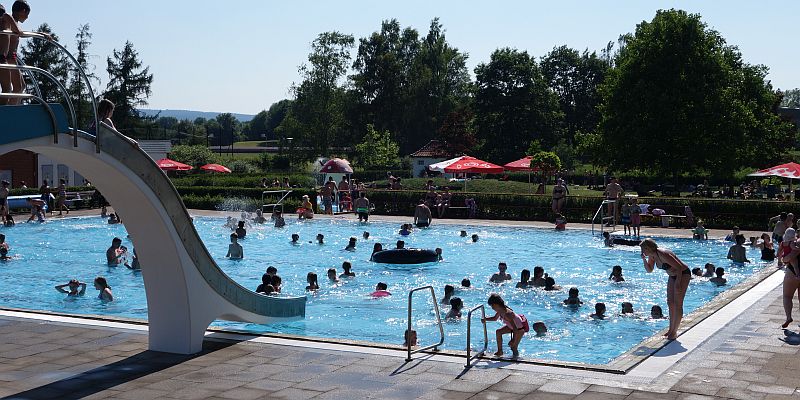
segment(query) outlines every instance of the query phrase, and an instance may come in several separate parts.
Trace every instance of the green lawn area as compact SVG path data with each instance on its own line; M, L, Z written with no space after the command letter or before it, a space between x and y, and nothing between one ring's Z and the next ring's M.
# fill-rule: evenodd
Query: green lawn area
M263 147L267 146L265 141L243 141L241 142L237 142L233 144L234 149L235 148L248 148Z

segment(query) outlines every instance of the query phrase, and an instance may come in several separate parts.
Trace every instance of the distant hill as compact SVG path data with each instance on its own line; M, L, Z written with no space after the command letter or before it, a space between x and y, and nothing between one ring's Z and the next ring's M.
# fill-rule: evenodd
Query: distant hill
M153 116L158 115L161 117L174 117L179 120L183 120L187 119L193 121L197 118L202 117L202 118L211 119L216 118L221 112L208 112L185 110L170 110L140 109L139 112L146 116ZM233 113L234 117L238 119L241 122L246 122L253 119L255 115L241 114Z

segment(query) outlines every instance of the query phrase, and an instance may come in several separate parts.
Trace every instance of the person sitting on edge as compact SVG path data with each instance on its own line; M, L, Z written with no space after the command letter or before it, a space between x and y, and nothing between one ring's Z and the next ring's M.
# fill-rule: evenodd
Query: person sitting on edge
M508 267L505 262L500 262L498 265L498 272L492 275L489 281L492 283L502 283L508 280L512 280L512 276L506 272Z
M112 243L110 247L106 251L107 262L108 266L117 266L125 261L124 260L125 252L121 248L122 241L119 237L112 238Z
M305 290L308 291L315 291L319 289L320 287L318 283L318 278L316 273L310 272L307 275L307 281L308 285Z
M372 255L371 253L370 261L374 260L373 259L374 254L378 252L383 251L383 248L381 243L375 243L373 246Z
M696 227L692 229L693 239L700 240L707 240L708 238L708 231L703 225L703 221L698 219Z
M463 278L461 282L461 288L462 290L467 289L471 289L471 283L470 279L466 278Z
M567 219L561 214L556 214L556 217L554 222L556 231L563 231L566 229Z
M542 321L536 321L532 326L533 331L535 332L536 336L543 336L547 333L548 329L544 322Z
M364 231L362 235L362 237L364 240L368 240L370 236L370 233L368 231Z
M425 203L424 199L421 199L415 209L414 220L413 222L416 227L421 228L429 227L431 223L432 218L432 214L430 209Z
M492 293L487 302L495 313L493 317L482 318L481 322L501 320L505 326L496 330L497 346L498 349L494 356L503 356L502 342L503 343L502 335L511 334L511 339L508 344L512 351L512 358L517 358L519 355L518 346L524 334L529 331L528 321L524 315L518 314L505 304L505 302L499 294Z
M727 257L730 260L735 264L741 265L745 263L749 263L750 261L746 256L747 249L743 245L745 241L745 237L740 234L735 237L735 244L729 250Z
M651 309L651 318L654 319L664 319L663 310L659 305L653 305Z
M236 233L232 233L230 236L231 245L230 243L228 251L225 257L232 259L243 259L243 248L238 242L238 236Z
M617 265L612 267L612 271L608 279L614 282L624 282L625 280L623 276L623 273L621 265Z
M568 298L563 301L564 306L565 305L574 306L579 306L583 304L579 297L579 289L574 287L570 288L568 294Z
M609 232L603 232L602 235L604 239L604 246L607 247L614 247L613 240L611 237Z
M280 228L285 227L286 223L285 220L280 211L275 211L274 214L274 227L276 228Z
M107 282L106 278L102 277L96 277L93 283L95 288L100 291L98 298L104 302L108 302L113 301L113 294L111 290L111 286Z
M436 205L438 213L439 218L443 218L450 205L450 202L452 198L452 194L449 191L449 187L445 186L444 188L444 192L437 196L437 203Z
M71 279L68 283L55 286L56 290L69 296L84 296L87 286L87 284L80 281L76 279ZM64 290L65 286L69 288L69 290Z
M379 282L376 286L376 290L370 294L374 298L391 296L391 293L387 290L388 288L387 284L383 282Z
M601 302L597 302L595 306L595 313L591 314L590 317L596 319L605 319L606 305Z
M534 287L544 287L546 284L546 278L544 270L542 266L535 266L533 272L533 277L530 284Z
M370 211L370 203L368 199L365 192L360 192L358 196L353 203L353 206L355 209L359 219L359 222L368 222Z
M468 235L466 230L461 230L460 233L460 237L467 237Z
M338 277L343 278L352 278L356 276L356 274L355 273L351 271L352 267L352 264L348 261L344 261L342 264L343 273Z
M633 314L634 312L633 306L632 303L628 302L623 302L621 306L622 309L621 313L624 315L629 314Z
M704 267L705 271L702 276L705 277L713 277L715 274L715 265L711 263L706 263Z
M298 210L298 219L314 219L314 209L313 205L309 199L309 195L302 195L302 202L301 206Z
M478 242L479 238L480 237L476 234L473 234L471 237L472 242L474 243Z
M412 225L410 224L403 224L400 229L399 234L403 236L407 236L411 234L412 232Z
M246 236L247 232L245 228L245 222L243 221L238 221L238 226L235 231L239 239L244 239Z
M462 299L458 297L454 297L450 299L449 303L451 307L445 317L446 320L460 320L462 316L462 310L464 306Z
M701 277L703 276L703 272L701 268L697 267L692 269L692 275L697 277Z
M404 249L405 243L403 240L398 240L396 243L396 249Z
M444 286L444 297L441 299L440 304L445 305L450 304L450 300L453 295L455 291L455 288L451 285L448 284Z
M727 235L724 240L728 242L736 242L736 238L740 233L740 229L737 225L732 228L732 232Z
M527 269L523 269L521 272L520 277L520 281L516 283L516 288L519 288L524 289L530 287L528 286L532 286L532 282L530 280L531 271Z
M291 244L295 245L299 245L299 235L297 234L292 234L291 237Z
M346 246L344 250L349 251L356 251L357 238L355 237L351 237L349 240L348 245Z
M320 245L324 244L324 235L322 234L317 234L316 237L317 243Z
M327 276L330 282L333 283L339 283L339 278L338 280L337 272L335 268L329 268L327 271Z
M718 286L726 285L728 280L722 277L725 273L725 269L721 267L717 267L715 271L716 276L708 280L712 283L713 283Z
M562 289L562 287L558 285L555 284L555 281L553 277L547 276L545 279L545 285L543 290L548 291L558 291Z

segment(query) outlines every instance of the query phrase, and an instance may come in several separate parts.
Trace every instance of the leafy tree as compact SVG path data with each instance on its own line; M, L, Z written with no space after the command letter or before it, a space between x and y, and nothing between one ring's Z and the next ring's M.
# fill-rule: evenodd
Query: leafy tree
M112 56L107 58L107 72L110 78L106 88L105 97L114 102L116 106L114 116L116 126L123 129L132 127L139 118L138 107L148 105L147 100L151 94L151 85L153 81L153 76L149 71L149 67L144 67L132 43L127 41L121 51L115 49Z
M787 124L782 123L774 111L779 99L765 79L767 70L765 66L745 64L737 48L728 45L719 33L708 28L698 15L676 10L658 11L652 22L642 22L626 40L615 59L616 68L612 70L601 90L603 96L600 149L612 169L644 169L675 177L684 172L703 171L722 177L732 176L737 166L776 161L795 140Z
M608 64L595 54L587 51L581 53L565 46L555 48L542 59L541 66L543 75L548 82L549 87L558 95L560 108L564 115L564 124L566 131L566 139L569 145L574 143L574 138L577 132L593 132L600 120L600 115L598 109L600 98L598 87L604 80L609 68Z
M237 141L240 139L241 123L230 113L223 113L218 115L215 119L219 126L219 130L221 135L221 141L222 145L228 145Z
M781 107L800 108L800 88L796 88L794 89L787 90L782 93Z
M82 70L92 85L100 84L97 76L94 72L95 66L89 62L90 55L88 49L91 44L92 37L89 24L84 24L79 26L77 34L75 35L76 43L76 52L75 56L78 66L70 65L70 77L68 89L73 100L80 127L89 127L92 116L90 93L81 77L78 67Z
M536 153L531 156L531 168L538 169L549 174L552 174L560 170L562 166L560 158L553 152L540 151Z
M439 139L443 141L447 147L454 155L461 154L467 154L473 151L477 144L474 125L474 115L468 110L458 110L450 113L444 120L438 131L439 135Z
M284 99L272 104L267 112L266 119L264 122L264 131L266 134L267 139L274 139L276 135L275 129L281 124L288 114L292 104L292 100Z
M178 145L173 147L170 153L170 158L176 161L184 163L195 167L216 162L216 156L208 147L201 145L195 145L191 146L187 145Z
M392 140L392 134L388 131L376 131L372 125L368 125L366 134L363 141L356 145L355 149L358 162L364 167L369 169L386 168L398 166L400 162L398 144Z
M27 65L40 68L51 73L61 84L66 86L69 70L69 65L65 57L57 46L47 41L41 40L29 40L21 50L21 53L24 61ZM36 85L38 85L42 98L48 101L54 101L59 102L64 99L64 94L59 90L58 85L48 78L41 74L35 73L30 74L35 80ZM38 32L46 33L52 35L54 41L58 41L58 36L53 33L49 25L45 23L36 28ZM28 93L35 93L35 89L29 88ZM33 82L28 81L29 86L33 84Z
M561 137L561 122L564 116L559 109L558 98L548 87L535 60L528 53L508 48L496 50L491 56L489 63L482 63L475 68L477 90L475 98L475 107L478 140L481 142L483 155L499 162L518 158L523 155L532 140L538 140L547 147L555 145Z

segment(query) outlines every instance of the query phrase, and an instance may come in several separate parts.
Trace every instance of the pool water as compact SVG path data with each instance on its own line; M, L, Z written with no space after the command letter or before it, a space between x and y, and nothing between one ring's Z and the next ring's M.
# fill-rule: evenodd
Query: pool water
M243 241L245 260L225 260L230 229L223 227L224 218L197 217L194 221L203 240L223 270L244 286L255 290L267 266L276 266L283 281L283 294L304 295L307 272L317 272L321 289L309 295L305 320L282 324L262 325L216 321L215 325L258 333L268 332L396 344L402 344L407 321L407 294L413 288L431 284L441 299L445 283L458 287L463 278L470 278L473 289L455 291L465 304L464 314L475 305L484 304L490 293L498 292L515 311L526 315L530 323L544 320L550 331L543 337L527 334L520 345L521 355L526 358L605 364L668 325L668 321L649 319L650 306L658 303L667 314L665 295L666 274L662 271L646 274L637 247L604 248L601 241L586 231L570 230L563 232L533 228L436 225L401 238L396 223L373 222L365 225L349 220L288 221L283 230L267 225L252 226ZM147 319L146 300L141 272L105 266L104 252L115 235L124 239L124 246L133 247L122 225L108 225L99 217L50 220L44 224L19 224L12 228L2 228L15 258L0 265L0 306L80 314L97 314ZM712 262L726 267L727 286L718 287L701 278L692 281L688 290L685 309L687 314L766 265L759 262L736 268L724 260L730 243L681 239L658 239L659 245L672 249L693 268ZM398 239L404 239L407 247L444 248L444 262L417 267L375 264L369 261L373 244L378 241L391 248ZM421 346L439 339L432 302L425 291L415 294L413 317ZM541 265L565 290L553 292L514 288L522 269ZM466 320L445 323L445 349L464 350L466 346ZM75 277L89 284L86 296L75 298L57 292L53 287ZM106 276L115 294L115 302L101 303L90 282L98 275ZM342 261L350 261L357 276L334 285L327 280L325 271L333 266L340 275ZM514 280L499 285L487 282L501 260L507 263ZM569 287L579 287L584 306L572 309L561 305ZM378 282L386 282L393 296L375 299L369 296ZM601 321L590 318L596 302L606 303L609 317ZM611 283L608 279L612 265L622 265L626 282ZM635 316L618 316L622 301L634 303ZM495 350L494 330L502 326L497 322L489 322L490 350ZM461 229L480 235L477 244L458 235ZM343 250L351 236L359 237L355 253ZM325 244L308 243L319 233L325 234ZM302 245L290 244L291 233L299 233ZM473 348L482 344L482 334L474 333ZM751 261L760 258L758 250L747 250ZM366 242L361 237L365 230L372 234ZM442 318L450 306L441 306ZM477 317L473 326L480 327Z

